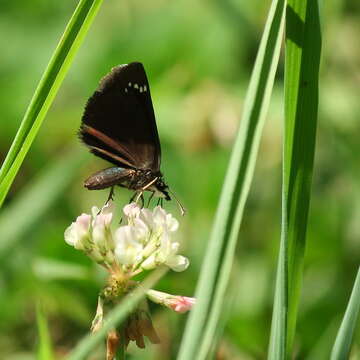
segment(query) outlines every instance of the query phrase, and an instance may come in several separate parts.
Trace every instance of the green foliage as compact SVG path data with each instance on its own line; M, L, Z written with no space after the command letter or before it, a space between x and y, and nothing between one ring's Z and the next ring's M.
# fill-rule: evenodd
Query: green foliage
M120 303L109 312L108 316L104 319L104 323L100 330L93 334L85 337L80 341L67 358L69 360L77 360L86 359L94 348L99 345L100 342L104 340L109 330L113 329L117 325L119 325L144 297L147 291L155 285L168 270L164 267L156 270L152 273L142 282L142 286L129 293Z
M80 166L83 161L83 155L74 153L72 150L67 153L48 167L22 190L14 201L6 209L0 216L0 232L2 235L2 240L0 243L0 259L15 245L16 241L19 241L34 225L38 223L48 210L67 188L74 177L74 171ZM14 226L14 219L18 219L16 226Z
M286 15L285 64L285 125L283 159L283 178L282 227L281 242L274 305L273 323L269 354L269 360L292 358L293 351L292 347L296 324L298 306L303 273L303 267L306 235L314 157L318 106L318 84L320 60L321 38L319 12L317 0L292 0L287 3Z
M0 355L7 358L32 358L37 351L39 334L46 359L51 357L51 343L54 354L80 358L90 351L92 360L104 358L103 334L80 341L88 332L95 311L97 295L104 282L104 274L62 241L64 229L82 212L88 212L94 204L101 206L108 195L103 192L89 192L80 185L87 175L109 165L89 155L80 145L73 146L85 101L96 87L99 79L115 65L136 60L143 62L148 73L162 146L162 170L168 183L187 208L187 216L179 220L185 254L192 260L189 270L180 274L169 273L156 285L159 290L192 296L198 279L211 279L203 287L211 298L198 298L204 308L194 311L186 328L186 316L152 307L154 325L162 340L161 346L147 345L146 351L130 346L127 354L130 359L175 359L178 355L181 338L196 334L201 357L208 353L227 359L266 359L273 301L272 297L280 233L282 119L283 115L284 64L281 55L254 171L256 153L264 115L255 112L267 108L271 86L268 69L275 59L268 55L259 72L259 57L253 70L268 7L266 2L214 1L139 2L110 0L104 3L83 46L79 46L102 1L82 1L34 95L22 123L18 123L47 61L73 10L74 2L24 1L4 2L0 16L2 59L0 66L0 103L2 111L0 130L0 159L6 159L1 169L0 200L8 193L0 214L0 252L2 264L0 275ZM289 1L285 53L285 111L282 232L269 357L279 359L291 352L298 359L329 358L338 326L339 314L343 313L359 258L359 140L358 61L360 54L356 35L360 18L359 5L356 1L321 3L323 40L320 102L316 95L319 41L317 1L309 0L303 2ZM354 360L359 355L359 336L355 331L358 302L357 280L332 354L343 356L351 347ZM225 184L236 193L227 195L232 204L212 222L233 141L240 150L231 154L234 177L227 174ZM310 212L309 207L317 105L319 121ZM116 202L119 209L131 196L120 188L116 193ZM128 302L125 308L118 308L112 321L119 321L131 307ZM230 235L217 237L209 230L221 227ZM234 134L241 114L240 126L242 133L235 142ZM40 299L44 312L36 315L35 305ZM277 40L276 33L265 33L262 38ZM165 205L176 215L176 204ZM252 88L246 92L252 70ZM9 149L18 127L19 131L13 146ZM239 175L240 162L246 170ZM313 7L309 18L304 11ZM203 321L194 320L200 312ZM222 191L221 206L226 202ZM274 49L274 42L266 45ZM305 257L305 231L307 236Z
M47 321L40 304L38 304L36 313L37 317L37 323L39 338L38 350L37 359L40 360L49 360L54 359L53 351L52 347L51 338L47 324Z
M51 104L72 62L74 57L86 34L103 0L80 0L78 5L66 28L62 37L40 81L27 110L6 158L5 159L0 170L0 208L3 203L8 192L32 143Z
M267 111L280 52L280 48L284 18L284 1L273 1L256 60L244 106L242 119L234 145L217 211L207 252L206 252L196 293L197 305L191 315L185 330L184 339L179 355L179 359L205 359L214 341L215 334L223 308L226 304L225 295L231 272L235 249L243 214L253 175L261 135Z
M351 295L344 317L337 335L335 343L331 353L331 360L335 360L348 359L350 354L351 346L353 341L354 335L354 331L358 322L359 311L360 307L360 270L358 270Z

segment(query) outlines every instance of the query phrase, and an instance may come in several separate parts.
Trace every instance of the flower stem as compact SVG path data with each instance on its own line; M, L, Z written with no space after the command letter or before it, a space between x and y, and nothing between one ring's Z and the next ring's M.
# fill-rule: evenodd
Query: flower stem
M120 335L119 344L116 351L115 360L125 360L126 356L126 348L125 339L125 335L123 330L121 330Z

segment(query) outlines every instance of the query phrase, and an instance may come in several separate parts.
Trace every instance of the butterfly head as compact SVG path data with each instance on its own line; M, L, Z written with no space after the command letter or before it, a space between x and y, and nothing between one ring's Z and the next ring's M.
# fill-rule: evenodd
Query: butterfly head
M154 192L155 196L162 198L164 198L167 200L171 200L171 198L169 195L168 190L167 192L168 187L165 183L162 177L159 177L154 184L153 188L152 189Z

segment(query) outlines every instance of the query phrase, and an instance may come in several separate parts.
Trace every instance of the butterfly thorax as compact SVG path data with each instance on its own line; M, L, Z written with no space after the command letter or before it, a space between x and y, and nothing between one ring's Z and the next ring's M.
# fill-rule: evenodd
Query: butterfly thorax
M170 200L170 196L166 190L168 187L163 180L162 175L160 171L155 172L151 170L146 170L138 169L134 170L129 179L126 183L121 184L121 186L125 186L129 189L137 191L149 191L153 192L155 196L165 198L166 200Z

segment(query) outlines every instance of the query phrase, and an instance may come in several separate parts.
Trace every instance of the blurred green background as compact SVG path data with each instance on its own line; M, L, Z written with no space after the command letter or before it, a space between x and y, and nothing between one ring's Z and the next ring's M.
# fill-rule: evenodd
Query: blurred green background
M163 0L147 1L107 0L103 5L58 94L0 213L0 359L34 359L36 353L37 335L35 305L40 301L47 316L56 354L65 356L88 330L96 307L97 294L104 282L104 273L81 253L68 246L63 239L63 231L81 212L89 212L92 205L102 206L108 191L89 192L81 186L85 177L108 165L87 152L76 136L85 102L95 89L100 78L116 65L133 61L143 61L148 74L162 147L162 167L166 180L188 210L187 215L181 219L175 203L165 205L180 221L180 237L183 243L182 253L190 258L191 267L183 273L169 273L156 288L175 294L193 295L232 144L241 113L244 97L270 2L233 0L193 1L189 0L169 1ZM360 45L360 6L357 0L335 1L322 3L323 50L320 90L319 123L302 300L300 307L296 345L297 359L327 359L352 287L360 256L360 121ZM229 293L230 311L224 309L225 327L218 351L218 359L266 359L271 316L275 272L280 231L282 118L283 112L283 58L280 65L260 149L254 181L244 216ZM76 1L14 0L0 3L0 49L0 161L4 159L37 83L62 32L76 5ZM152 310L154 323L162 339L161 346L149 345L145 351L129 346L130 359L175 359L186 317L154 306ZM130 192L118 188L115 199L119 209L129 200ZM359 335L353 350L354 358L360 358ZM103 348L99 348L90 359L103 359Z

